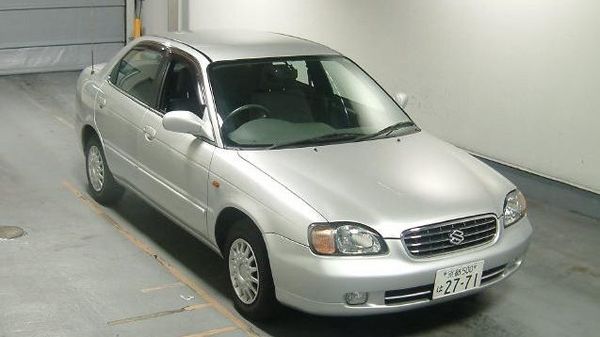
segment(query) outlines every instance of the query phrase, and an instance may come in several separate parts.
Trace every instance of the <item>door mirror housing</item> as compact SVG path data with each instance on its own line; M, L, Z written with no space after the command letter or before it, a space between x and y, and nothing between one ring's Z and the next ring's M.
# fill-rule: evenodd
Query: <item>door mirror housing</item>
M209 125L194 113L187 111L178 110L176 111L170 111L163 116L162 123L164 129L174 132L191 134L200 137L212 140L212 137L209 132Z
M398 104L399 104L402 109L405 109L408 102L408 96L406 93L402 92L398 92L397 94L396 92L395 99Z

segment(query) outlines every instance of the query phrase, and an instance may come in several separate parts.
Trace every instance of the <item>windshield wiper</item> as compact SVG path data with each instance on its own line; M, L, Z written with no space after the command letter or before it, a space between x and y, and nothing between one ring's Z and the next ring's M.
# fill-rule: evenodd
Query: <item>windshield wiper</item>
M276 144L266 148L269 149L279 149L299 145L314 145L334 142L348 140L353 140L362 135L357 133L335 133L331 134L323 135L284 143Z
M355 141L359 141L377 138L381 136L385 137L389 135L393 132L400 129L412 126L416 127L416 125L411 121L404 121L402 122L398 122L374 133L362 136L355 139Z

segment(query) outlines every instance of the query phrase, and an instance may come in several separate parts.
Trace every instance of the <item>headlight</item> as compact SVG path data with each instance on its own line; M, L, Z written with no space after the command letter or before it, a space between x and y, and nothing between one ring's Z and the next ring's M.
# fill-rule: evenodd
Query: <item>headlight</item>
M383 254L387 252L387 247L382 237L375 231L363 225L352 223L342 222L344 223L321 223L313 224L309 227L308 234L311 249L314 253L322 255L370 255Z
M526 213L527 207L525 198L522 193L518 190L514 190L507 195L505 199L504 206L504 222L505 228L513 224L522 218Z

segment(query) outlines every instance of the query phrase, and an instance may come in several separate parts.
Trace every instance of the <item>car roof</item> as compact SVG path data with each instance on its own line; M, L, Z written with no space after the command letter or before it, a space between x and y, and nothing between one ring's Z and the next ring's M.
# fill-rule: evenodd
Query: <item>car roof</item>
M176 41L188 45L204 54L212 61L216 61L274 57L297 56L324 55L340 55L335 50L320 44L304 39L279 33L235 30L202 30L200 31L191 31L173 32L157 34L155 36Z

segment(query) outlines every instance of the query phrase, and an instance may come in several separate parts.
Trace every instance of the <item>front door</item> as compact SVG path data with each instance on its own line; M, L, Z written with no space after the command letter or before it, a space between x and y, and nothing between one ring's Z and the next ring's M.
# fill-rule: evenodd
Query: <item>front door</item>
M151 199L165 212L199 234L207 235L206 221L208 176L209 166L215 146L200 138L189 134L177 133L165 130L162 125L162 117L167 111L181 110L190 111L208 121L208 112L204 112L204 100L199 86L201 74L199 67L192 59L181 54L174 53L170 56L166 75L160 97L160 102L157 110L153 110L146 114L143 121L143 134L140 145L140 163L142 170L146 171L149 178L148 183L144 185L144 194Z

